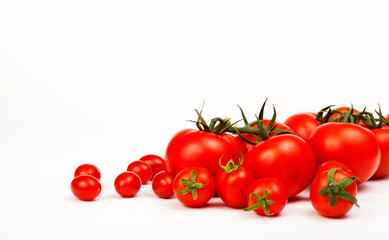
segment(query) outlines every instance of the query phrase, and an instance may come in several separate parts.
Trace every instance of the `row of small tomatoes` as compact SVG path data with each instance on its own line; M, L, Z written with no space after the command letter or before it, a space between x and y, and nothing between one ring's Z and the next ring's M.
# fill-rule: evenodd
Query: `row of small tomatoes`
M356 196L359 184L373 178L382 178L389 175L389 134L388 121L382 115L381 111L376 111L378 118L365 110L360 112L352 108L344 108L332 109L328 106L317 113L301 113L292 115L283 123L276 122L276 109L271 119L263 119L265 102L259 114L254 121L248 122L242 110L243 127L237 127L237 123L231 123L230 119L214 118L209 124L202 118L202 111L196 111L199 117L195 122L198 129L185 129L175 134L168 144L164 159L154 155L146 155L138 161L131 163L126 172L119 175L115 181L115 190L124 197L134 196L139 190L141 183L152 179L153 190L156 195L163 198L170 197L174 194L179 201L190 207L199 207L205 205L216 193L229 207L242 208L247 211L253 210L262 215L276 215L282 211L290 198L296 196L310 185L310 199L313 206L320 214L330 217L338 217L347 213L353 205L358 206ZM130 168L131 164L136 165L139 161L150 168ZM72 191L78 197L76 190L83 188L73 183L78 177L72 181ZM149 177L144 177L146 169L152 170ZM154 169L156 158L159 163L159 169Z

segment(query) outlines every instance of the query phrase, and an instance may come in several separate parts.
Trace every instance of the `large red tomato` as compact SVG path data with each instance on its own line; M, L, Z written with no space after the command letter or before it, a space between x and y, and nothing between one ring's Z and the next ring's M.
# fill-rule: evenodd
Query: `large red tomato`
M301 192L308 186L314 175L315 169L315 161L314 156L310 147L301 137L289 134L284 134L286 135L275 136L258 144L244 155L244 161L242 165L252 171L256 178L273 177L280 179L286 187L289 198L294 196Z
M369 179L377 169L380 162L380 149L375 135L367 129L355 124L347 123L332 123L334 122L324 124L316 128L311 134L308 140L309 145L310 145L315 156L317 166L327 161L332 160L342 162L349 166L354 174L363 182Z
M389 175L389 129L386 125L384 127L376 129L371 130L375 135L379 144L381 153L381 158L380 163L376 171L373 175L372 177L375 178L381 178L385 177Z
M295 114L286 119L284 123L291 128L292 131L301 137L305 140L307 140L309 136L314 129L321 124L316 118L316 114L308 112L304 113L301 113Z

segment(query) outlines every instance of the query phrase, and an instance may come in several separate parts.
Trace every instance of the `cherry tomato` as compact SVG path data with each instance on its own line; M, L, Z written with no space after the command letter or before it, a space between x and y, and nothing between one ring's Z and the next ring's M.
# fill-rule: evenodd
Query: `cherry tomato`
M74 178L71 183L71 190L74 195L79 199L85 201L90 201L94 199L99 196L100 193L102 188L100 182L94 177L90 175L81 175Z
M168 198L174 195L172 184L173 184L174 177L171 173L164 171L159 171L154 177L152 181L152 189L153 191L158 197L163 198Z
M381 128L375 129L370 130L375 134L377 140L380 147L381 157L379 165L372 177L378 179L376 178L381 178L385 177L389 175L389 129L386 125Z
M350 107L340 107L333 109L336 110L343 112L346 112L350 110ZM340 114L336 113L332 114L334 115L331 115L330 119L334 119L340 117ZM359 111L355 109L353 109L353 113L359 113ZM359 123L360 124L364 123L360 120Z
M173 190L176 197L181 203L189 207L199 207L203 206L211 199L215 192L215 184L214 179L211 173L206 169L202 167L190 167L182 170L177 174L173 182Z
M161 157L157 155L149 154L150 155L146 155L140 158L139 161L142 161L146 163L152 168L153 174L151 180L158 172L162 171L166 171L166 165L165 160Z
M273 216L277 215L284 209L286 205L288 200L288 196L286 188L282 181L276 178L261 178L252 183L249 188L247 194L247 200L249 207L243 210L248 211L254 210L258 215L269 216L273 215Z
M101 177L101 175L100 171L95 165L89 164L83 164L79 166L75 169L74 176L75 177L82 175L89 175L93 176L98 180L100 181Z
M329 217L340 217L344 215L351 210L354 204L359 207L357 203L356 197L357 193L357 185L354 178L346 171L334 168L329 171L326 171L321 173L315 177L311 185L310 192L310 200L313 207L317 211L322 215Z
M323 163L316 169L315 176L316 176L323 172L328 171L334 168L343 169L347 171L351 176L355 176L354 175L352 172L350 167L343 163L338 161L327 161Z
M131 163L130 163L127 168L127 171L131 171L135 173L140 177L142 184L144 184L148 182L151 178L153 173L152 168L146 163L142 161L135 161Z
M316 118L316 114L308 112L304 113L301 113L295 114L286 119L284 123L290 127L292 131L301 137L305 140L307 140L312 131L318 126L320 125L320 123Z
M123 197L132 197L136 195L139 191L142 185L140 177L135 173L130 171L127 171L122 173L117 176L114 182L114 186L117 193Z

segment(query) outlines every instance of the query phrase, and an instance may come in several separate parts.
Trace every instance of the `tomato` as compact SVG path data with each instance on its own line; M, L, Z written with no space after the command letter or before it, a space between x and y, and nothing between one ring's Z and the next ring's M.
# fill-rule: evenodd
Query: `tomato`
M94 177L90 175L81 175L74 178L71 183L71 190L74 195L79 199L85 201L90 201L98 197L101 191L101 185L97 178Z
M334 109L335 110L337 110L342 112L346 112L350 110L352 108L348 107L339 107ZM337 113L333 113L335 114L331 115L330 119L338 118L341 115ZM359 113L359 111L355 109L353 109L353 113Z
M140 158L139 161L142 161L148 164L152 169L153 174L151 180L158 172L162 171L166 171L166 165L165 160L161 157L157 155L149 154L150 155L146 155Z
M334 168L344 169L345 170L352 176L354 176L354 174L352 172L350 167L343 163L338 161L327 161L323 163L316 169L315 176L316 176L323 172L328 171Z
M163 198L168 198L174 195L172 184L173 184L174 177L171 173L164 171L159 171L154 177L152 181L152 189L153 191L158 197Z
M95 165L89 164L83 164L79 166L75 169L74 176L75 177L82 175L89 175L93 176L98 180L100 181L101 177L101 175L100 171Z
M197 166L206 168L211 173L214 179L219 169L219 160L223 155L223 159L230 159L238 149L243 151L243 147L238 140L231 135L226 133L220 135L208 132L205 132L193 129L187 129L179 132L172 138L167 147L165 157L167 170L174 175L185 168ZM235 160L240 157L235 156ZM224 160L224 164L229 160Z
M314 129L321 124L317 119L316 114L308 112L304 113L301 113L295 114L286 119L284 123L290 127L292 131L301 137L305 140L307 140L309 136Z
M177 174L173 181L173 190L176 197L180 202L186 206L191 207L199 207L203 206L211 199L215 192L215 182L213 177L211 173L206 169L202 167L190 167L182 170Z
M146 163L142 161L135 161L131 163L130 163L127 168L127 171L131 171L136 173L140 178L143 184L147 183L151 178L153 173L152 168Z
M350 167L352 172L363 182L368 180L375 172L380 162L380 149L375 135L367 129L355 124L347 123L334 123L333 122L320 125L313 131L308 140L308 142L315 156L317 166L318 166L327 161L333 160L341 162Z
M142 184L140 177L134 172L128 171L122 173L117 176L114 182L114 186L117 193L123 197L131 197L135 196L137 192L139 192L140 189Z
M288 196L286 188L282 181L276 178L261 178L252 183L249 188L247 194L247 200L249 207L243 210L248 211L254 210L258 215L274 216L277 215L284 209L286 205L288 200Z
M386 126L381 127L383 128L373 129L371 130L374 134L375 135L379 145L381 154L381 157L379 165L372 177L375 178L381 178L385 177L389 175L389 128Z
M359 207L357 203L356 197L357 193L357 186L355 180L347 171L341 170L335 168L321 173L315 177L311 185L310 192L310 200L312 205L316 211L325 216L330 217L340 217L344 215L351 210L354 204Z
M314 156L310 147L302 138L291 134L285 134L283 135L275 136L264 141L255 146L254 148L246 152L242 166L251 170L256 178L273 177L278 178L283 182L286 187L289 198L295 196L306 188L313 178L315 169L315 161Z
M223 168L219 170L215 180L216 184L216 191L221 200L229 206L233 208L243 208L247 206L247 191L249 187L255 179L253 173L249 170L239 165L235 166L232 160L225 165L227 166L222 166Z

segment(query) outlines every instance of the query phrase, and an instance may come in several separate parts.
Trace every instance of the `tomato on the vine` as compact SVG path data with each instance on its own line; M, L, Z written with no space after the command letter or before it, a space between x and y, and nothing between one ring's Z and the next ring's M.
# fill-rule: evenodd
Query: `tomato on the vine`
M140 178L143 184L147 183L151 178L153 174L152 168L146 163L142 161L135 161L131 163L130 163L127 168L127 171L131 171L137 174Z
M379 165L372 177L378 179L376 178L381 178L385 177L389 175L389 127L385 126L383 126L383 127L375 129L371 129L371 130L374 134L375 135L377 140L380 147L381 156Z
M90 175L79 175L72 180L71 185L71 190L74 195L79 199L85 201L90 201L96 198L100 193L102 188L100 183L97 178L94 177Z
M350 110L352 108L348 107L338 107L333 110L336 110L342 112L346 112ZM330 119L334 119L340 117L340 114L338 113L334 113L330 118ZM353 109L353 113L359 113L359 111L355 109Z
M163 198L168 198L174 195L172 184L173 184L174 177L171 173L164 171L159 171L154 177L152 181L152 189L153 191L158 197Z
M314 129L321 124L317 119L316 115L317 114L309 112L305 112L307 113L301 113L295 114L286 119L283 123L289 126L292 131L301 137L305 140L307 140L309 136Z
M93 176L98 180L100 181L101 175L100 171L95 165L91 164L83 164L79 166L75 169L74 176L75 177L82 175L89 175Z
M153 174L151 180L158 172L162 171L166 171L166 165L165 160L161 157L157 155L151 154L147 155L146 155L140 158L139 161L142 161L148 164L152 169Z
M114 182L114 186L117 193L123 197L131 197L135 196L138 191L140 190L142 183L140 178L136 173L129 171L127 171L122 173L117 176Z

